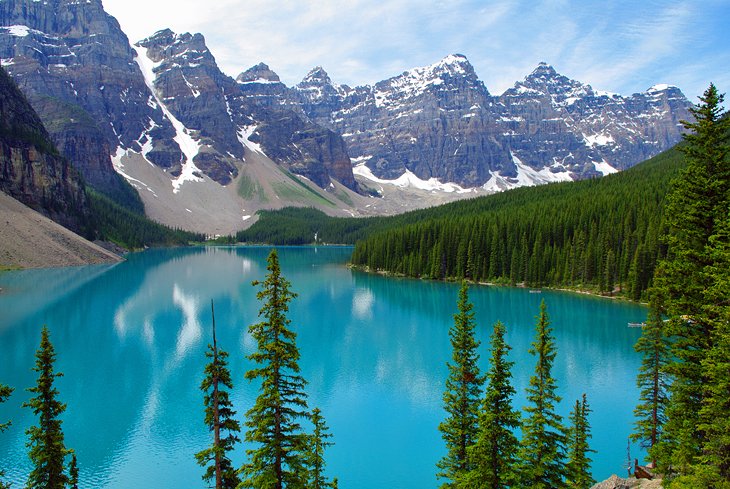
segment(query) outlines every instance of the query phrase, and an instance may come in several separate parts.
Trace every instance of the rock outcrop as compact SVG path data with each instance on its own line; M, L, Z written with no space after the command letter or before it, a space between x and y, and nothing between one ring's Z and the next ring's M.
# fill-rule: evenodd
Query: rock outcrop
M590 489L661 489L662 485L662 480L660 479L651 480L641 479L637 479L633 477L627 478L621 478L616 475L612 475L609 479L598 483L592 486Z
M74 231L83 234L89 232L90 212L82 179L66 158L60 155L50 138L39 117L13 81L4 70L0 69L0 190L35 210Z

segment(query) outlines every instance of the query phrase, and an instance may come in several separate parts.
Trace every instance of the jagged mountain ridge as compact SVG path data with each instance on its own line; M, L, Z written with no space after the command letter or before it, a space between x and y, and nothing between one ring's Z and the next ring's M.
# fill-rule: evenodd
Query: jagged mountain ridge
M53 0L38 2L23 0L4 0L0 5L0 54L3 64L38 111L62 153L78 166L88 183L98 188L112 191L121 184L108 156L118 147L139 148L138 140L151 120L155 122L157 141L163 141L174 133L171 125L149 103L149 93L133 60L133 52L117 21L104 11L100 1ZM180 160L180 149L174 144L167 146L157 144L147 156L157 164L168 167ZM59 120L58 113L65 115ZM74 118L74 113L83 114Z
M234 80L221 72L201 35L177 34L165 29L132 47L116 20L104 11L100 0L52 0L40 2L29 0L7 0L0 3L0 56L2 62L34 104L50 100L41 116L46 121L55 120L58 130L51 133L66 156L79 165L88 182L104 190L113 185L116 175L109 156L116 155L117 171L125 173L119 163L122 154L136 153L165 171L176 188L184 183L206 177L224 186L236 177L244 156L243 133L255 140L286 169L306 177L324 188L329 186L331 176L354 190L356 186L344 145L337 134L320 127L290 110L275 107L264 110L247 100ZM76 111L87 114L88 125L78 132L70 116L58 122L58 106L64 106L66 114Z
M545 63L540 63L534 71L500 96L491 96L464 55L449 55L431 66L413 69L373 85L353 88L334 84L322 67L314 68L280 103L289 105L297 104L315 121L342 134L354 161L364 164L376 177L393 180L408 170L424 181L433 178L469 187L483 186L489 190L498 190L516 185L585 178L625 169L666 149L680 140L683 127L679 121L690 118L690 104L678 88L664 85L628 97L596 91L591 86L565 77Z

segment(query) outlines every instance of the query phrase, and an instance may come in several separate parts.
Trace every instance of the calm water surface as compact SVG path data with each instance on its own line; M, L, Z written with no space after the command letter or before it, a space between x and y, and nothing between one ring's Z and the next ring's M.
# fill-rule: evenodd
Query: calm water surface
M30 397L25 388L35 385L34 358L43 324L48 325L57 354L56 369L65 374L57 382L61 400L68 403L63 425L67 445L77 451L83 488L205 488L194 454L210 442L203 420L202 394L199 390L210 333L210 301L214 299L219 346L228 351L235 387L232 398L241 419L257 396L257 386L242 379L251 364L245 358L255 345L245 329L256 320L260 304L250 281L264 278L268 247L158 250L129 255L127 262L112 266L0 273L0 381L17 389L8 402L0 405L0 422L12 418L13 426L0 436L0 464L15 487L23 487L29 468L24 431L37 420L20 405ZM336 442L327 453L328 473L339 478L340 487L350 489L382 488L415 489L438 487L434 467L444 450L437 426L443 415L441 399L450 352L447 332L455 311L458 285L374 276L348 270L349 248L286 248L279 250L282 272L300 296L292 302L289 316L295 329L311 408L320 407ZM632 347L641 331L626 326L645 319L644 307L574 294L484 286L471 288L482 349L482 368L486 369L490 328L498 318L507 325L507 342L513 347L515 404L521 407L535 360L528 352L541 299L546 299L558 350L554 371L563 401L560 410L566 417L578 396L586 392L592 409L594 476L598 480L622 472L637 394L634 378L640 362ZM234 460L242 464L244 448L240 444ZM635 446L631 456L640 456Z

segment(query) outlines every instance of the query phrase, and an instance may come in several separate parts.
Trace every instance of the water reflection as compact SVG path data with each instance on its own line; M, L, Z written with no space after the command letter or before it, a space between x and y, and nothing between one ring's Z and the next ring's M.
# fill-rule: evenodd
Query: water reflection
M192 456L209 442L202 420L202 396L199 390L211 328L210 301L214 299L219 346L228 351L235 388L232 397L240 418L254 402L258 386L242 379L250 364L245 356L257 347L246 327L258 321L260 305L250 281L264 279L268 247L153 250L133 255L117 267L71 272L75 287L58 275L47 280L60 286L34 291L33 282L43 282L43 274L0 274L0 310L9 311L18 303L20 312L1 317L0 333L0 380L17 388L9 403L0 406L0 419L13 418L13 428L0 436L0 466L11 467L8 476L16 486L23 486L28 469L24 431L35 419L19 406L28 396L22 390L34 384L33 357L43 324L48 324L58 353L57 368L66 374L58 382L62 400L69 405L64 427L68 444L79 454L83 486L109 488L142 487L201 487L201 471ZM329 471L347 488L398 487L406 489L436 487L434 466L444 448L436 427L443 416L441 400L450 346L447 332L455 314L458 285L387 278L353 272L345 266L349 249L280 248L281 270L299 296L290 304L290 317L301 353L301 372L308 381L309 404L321 407L337 443L328 454ZM555 369L567 413L573 400L587 391L591 404L597 477L617 471L625 456L625 440L636 395L632 380L639 361L631 346L640 332L626 328L626 321L641 321L646 313L641 307L567 294L492 287L473 287L470 292L477 320L477 338L483 342L481 366L487 368L487 347L493 321L502 320L507 326L507 340L511 346L518 406L535 364L528 354L540 300L545 299L554 325L558 353ZM243 447L234 456L234 463L243 463ZM38 298L38 308L26 306Z

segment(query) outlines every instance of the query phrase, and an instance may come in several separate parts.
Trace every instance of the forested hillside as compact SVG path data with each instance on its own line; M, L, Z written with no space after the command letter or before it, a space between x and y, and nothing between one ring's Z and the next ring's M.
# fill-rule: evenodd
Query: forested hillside
M626 171L598 179L518 189L494 195L411 212L396 216L361 219L328 217L314 209L290 209L262 212L259 221L250 228L237 234L237 241L279 244L307 244L315 242L326 243L356 244L352 259L354 265L410 276L440 279L471 279L534 286L562 286L589 289L611 294L618 287L631 298L639 299L650 283L656 261L662 252L659 240L663 202L671 180L683 164L679 152L672 149Z
M87 192L90 202L93 224L95 232L100 239L110 241L129 249L138 249L148 246L165 246L186 245L193 241L202 241L206 238L200 234L171 228L153 221L144 216L114 202L109 198L87 187Z
M671 150L632 169L612 176L586 181L519 189L495 196L458 203L431 210L432 215L408 225L397 225L376 233L357 243L352 258L353 264L375 270L436 279L467 278L477 281L492 281L531 286L559 286L583 288L609 293L620 290L633 299L639 299L650 283L656 262L662 251L659 241L663 201L670 181L682 164L679 152Z

